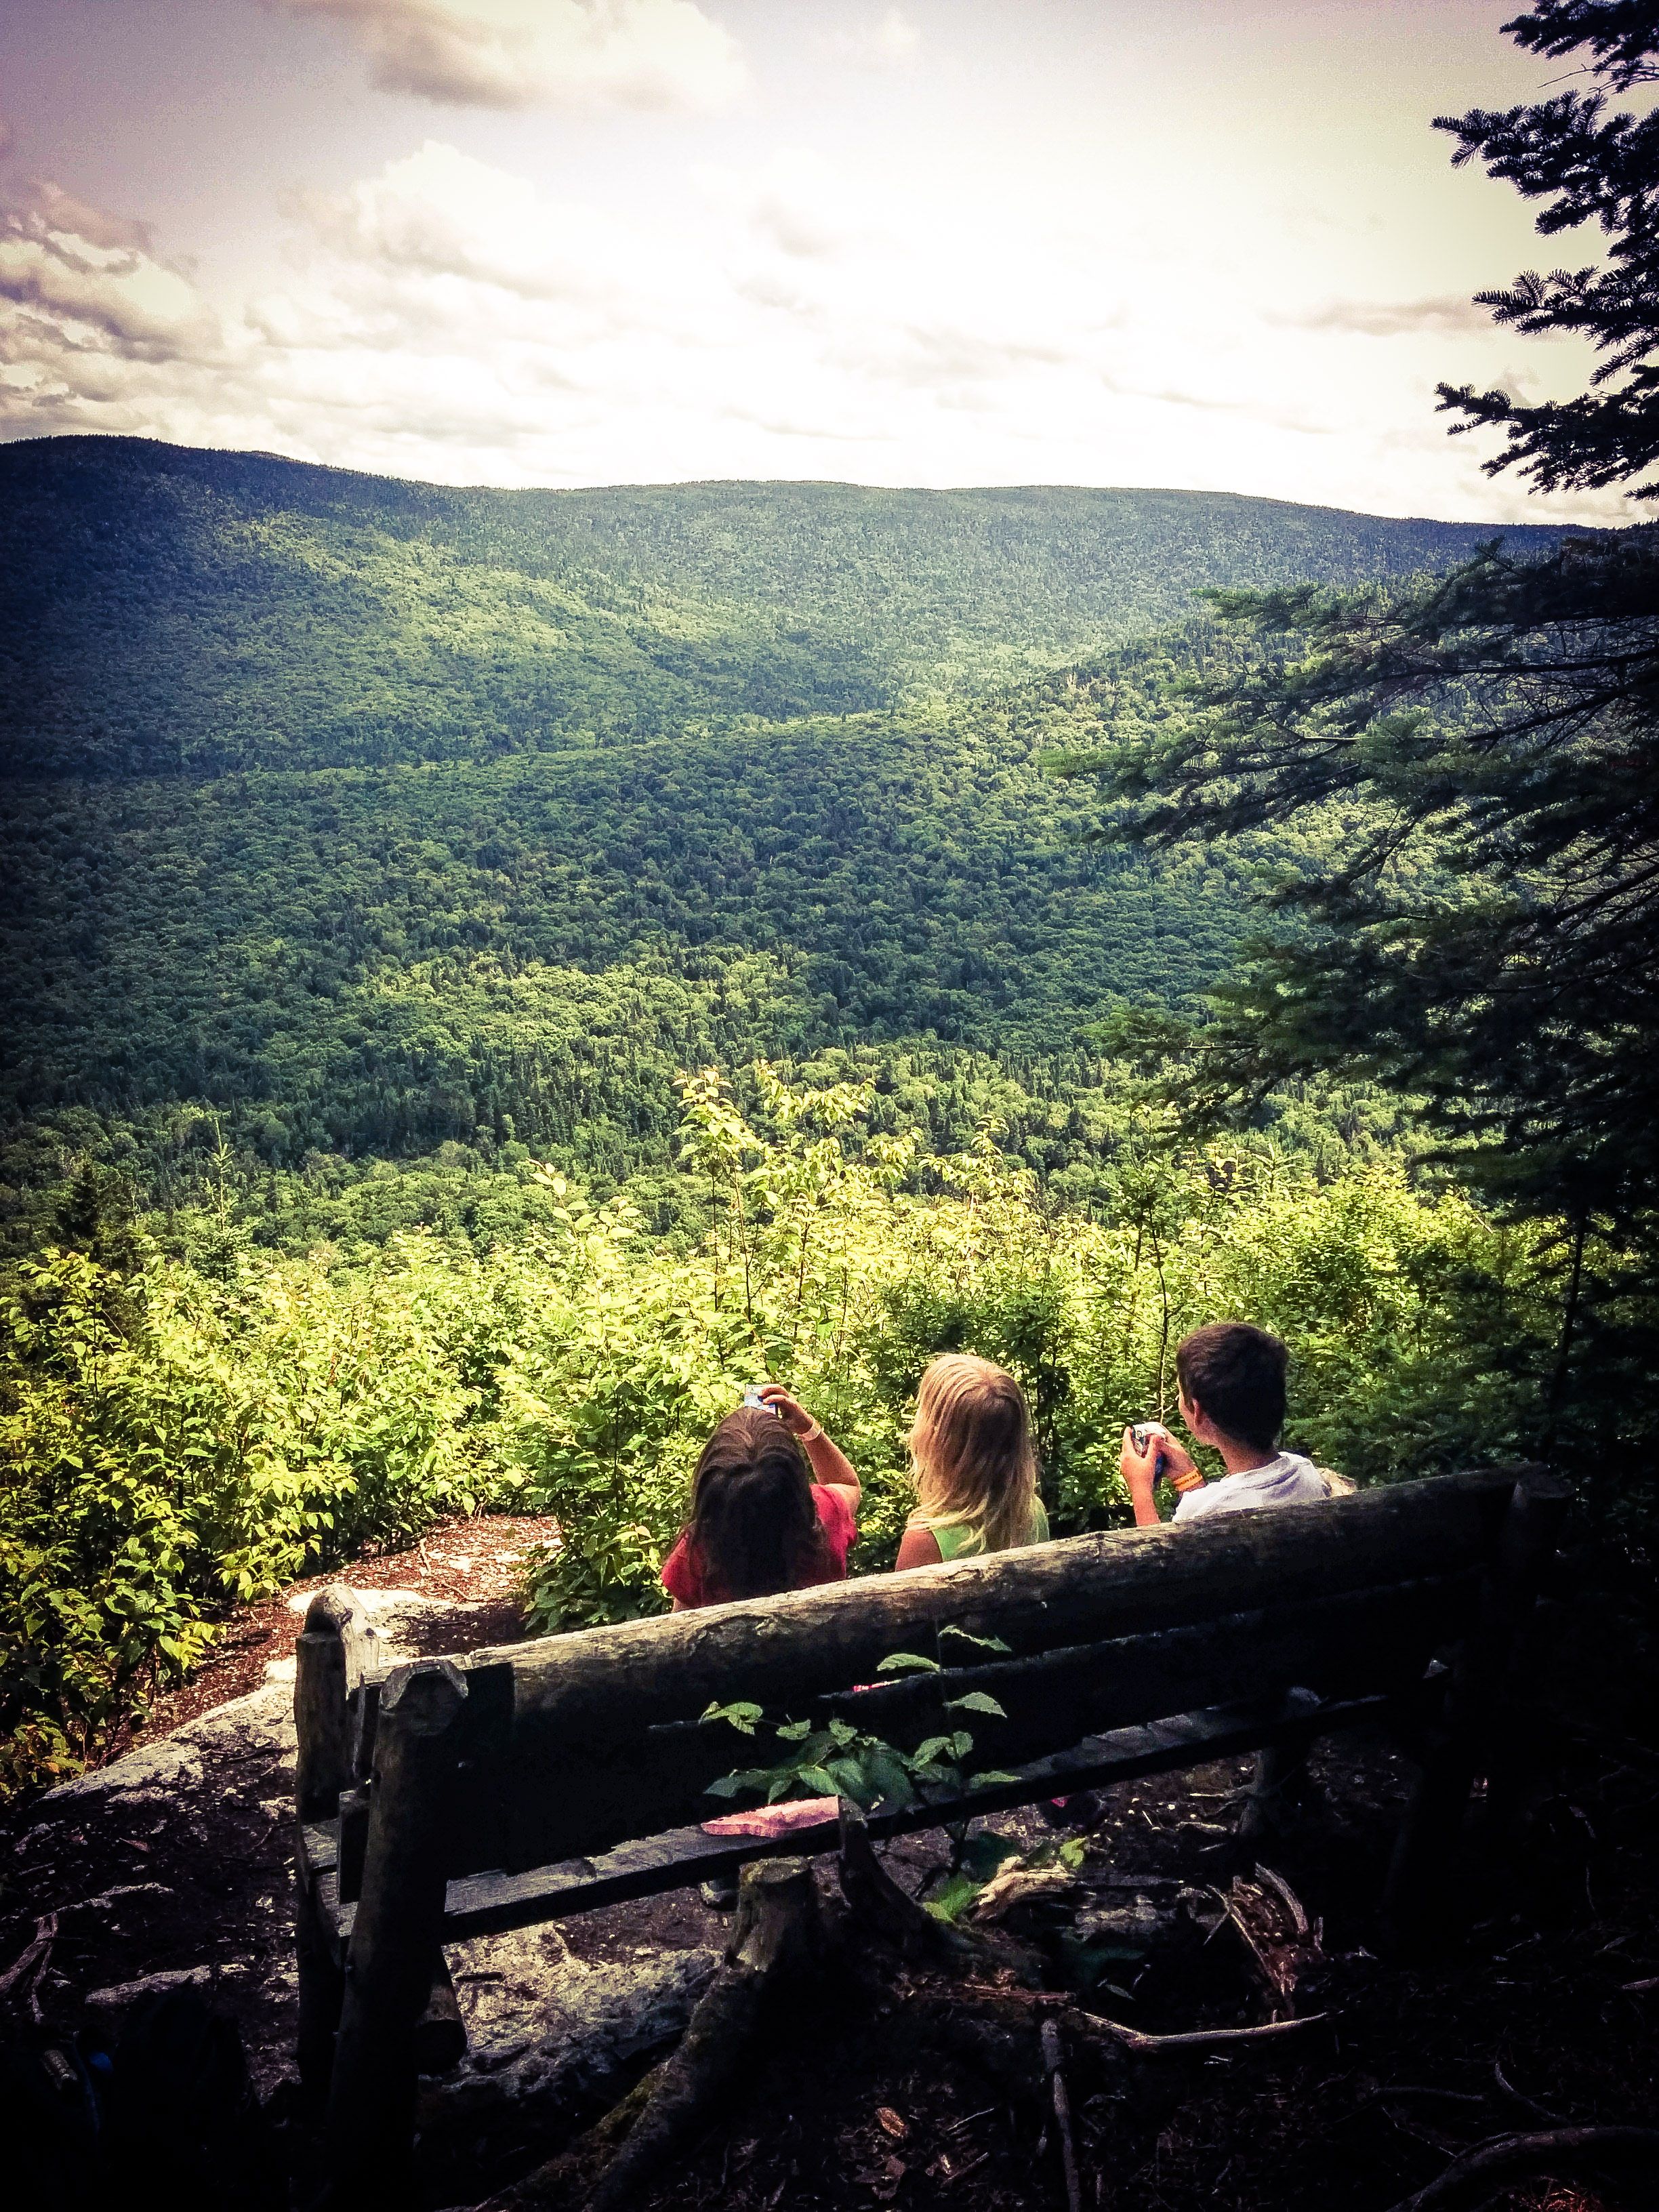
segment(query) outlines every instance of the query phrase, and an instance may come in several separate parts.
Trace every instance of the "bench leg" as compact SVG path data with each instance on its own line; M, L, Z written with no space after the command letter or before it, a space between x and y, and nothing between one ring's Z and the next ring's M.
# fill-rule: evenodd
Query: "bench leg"
M1462 1645L1455 1662L1443 1732L1432 1738L1400 1831L1384 1894L1382 1914L1388 1941L1395 1948L1410 1948L1433 1936L1450 1899L1475 1777L1498 1770L1505 1788L1513 1751L1512 1673L1534 1609L1536 1594L1566 1510L1567 1494L1559 1485L1528 1479L1542 1470L1526 1470L1511 1495L1482 1593L1480 1620Z
M1241 1849L1250 1854L1269 1845L1286 1832L1305 1787L1311 1743L1305 1739L1267 1746L1257 1753L1251 1785L1242 1810L1237 1833Z
M418 2053L417 2025L428 2003L443 1923L447 1870L445 1814L453 1795L459 1718L467 1693L464 1676L447 1661L426 1661L398 1671L381 1694L362 1890L353 1928L331 2091L328 2128L330 2175L333 2199L367 2206L406 2204L414 2131Z
M336 2036L339 2023L346 1977L336 1958L311 1885L302 1869L296 1916L296 1941L299 2018L296 2057L301 2086L309 2095L320 2102L326 2099L332 2071Z

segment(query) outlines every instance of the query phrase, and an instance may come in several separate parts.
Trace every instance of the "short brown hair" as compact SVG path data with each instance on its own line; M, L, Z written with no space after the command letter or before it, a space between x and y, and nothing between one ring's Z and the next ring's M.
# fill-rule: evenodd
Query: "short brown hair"
M1188 1335L1176 1349L1176 1377L1189 1405L1197 1405L1223 1434L1259 1449L1270 1450L1276 1443L1285 1416L1288 1350L1280 1340L1259 1327L1238 1322L1208 1325Z

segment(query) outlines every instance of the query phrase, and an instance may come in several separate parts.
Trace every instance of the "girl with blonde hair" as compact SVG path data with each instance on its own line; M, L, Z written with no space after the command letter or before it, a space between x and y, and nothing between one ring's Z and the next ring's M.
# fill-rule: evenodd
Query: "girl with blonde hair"
M909 1444L919 1501L908 1519L895 1565L902 1571L1046 1541L1050 1531L1036 1486L1036 1455L1026 1402L1016 1378L993 1363L974 1355L956 1352L935 1358L922 1375Z

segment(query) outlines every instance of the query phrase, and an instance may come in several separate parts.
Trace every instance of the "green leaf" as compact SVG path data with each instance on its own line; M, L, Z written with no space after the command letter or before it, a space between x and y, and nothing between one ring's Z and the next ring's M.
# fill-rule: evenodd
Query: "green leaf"
M725 1721L743 1734L752 1735L763 1714L763 1707L748 1701L738 1701L726 1705L712 1702L700 1717L700 1724L718 1721Z
M823 1796L833 1796L839 1794L836 1781L823 1766L815 1764L802 1766L797 1770L799 1780L811 1789L814 1795Z
M983 1883L960 1871L949 1876L934 1896L924 1901L924 1909L940 1921L951 1925L958 1920L981 1893Z
M946 1709L966 1711L1005 1719L1008 1717L999 1701L986 1692L975 1690L969 1692L960 1698L945 1700Z
M907 1652L896 1652L887 1656L880 1661L876 1671L883 1676L914 1673L939 1673L943 1671L939 1662L923 1656Z
M1004 1655L1010 1654L1012 1647L1002 1639L994 1636L986 1637L975 1634L954 1624L946 1624L939 1632L941 1637L951 1636L978 1649Z
M971 1773L967 1778L967 1786L970 1789L977 1789L1011 1785L1018 1783L1022 1778L1006 1770L985 1770Z
M827 1770L833 1779L838 1794L846 1796L867 1810L882 1793L879 1785L866 1771L862 1763L855 1759L837 1759L827 1762Z
M776 1731L778 1741L787 1742L798 1742L805 1739L811 1732L811 1723L805 1721L791 1721L779 1726Z

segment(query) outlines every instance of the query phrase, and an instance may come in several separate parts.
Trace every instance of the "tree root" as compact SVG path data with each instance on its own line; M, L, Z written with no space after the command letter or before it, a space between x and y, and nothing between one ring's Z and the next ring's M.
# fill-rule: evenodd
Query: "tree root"
M1564 2128L1498 2137L1459 2156L1435 2181L1395 2208L1393 2212L1474 2212L1499 2191L1522 2180L1597 2181L1613 2172L1631 2176L1642 2186L1641 2203L1651 2204L1659 2191L1659 2130L1627 2126Z
M951 1925L929 1912L896 1883L874 1855L863 1810L849 1799L840 1800L841 1847L838 1867L841 1888L853 1917L909 1961L937 1965L954 1972L1010 1973L1030 1986L1041 1986L1043 1965L1036 1952L1003 1932L973 1931Z
M478 2209L484 2212L617 2212L634 2200L646 2180L702 2129L747 2057L750 2040L774 1994L814 1965L820 1948L816 1891L809 1860L781 1858L751 1863L741 1870L737 1917L726 1961L694 2009L680 2045L617 2106L567 2150Z
M1014 2008L1042 2006L1054 2007L1053 2015L1069 2033L1102 2045L1111 2045L1132 2057L1145 2057L1226 2052L1274 2041L1323 2022L1328 2016L1325 2012L1241 2027L1211 2029L1161 2034L1147 2033L1077 2007L1071 1993L1000 1988L964 1982L954 1994L960 2001L970 2001L988 2008L1005 2008L1012 2018L1021 2016Z

